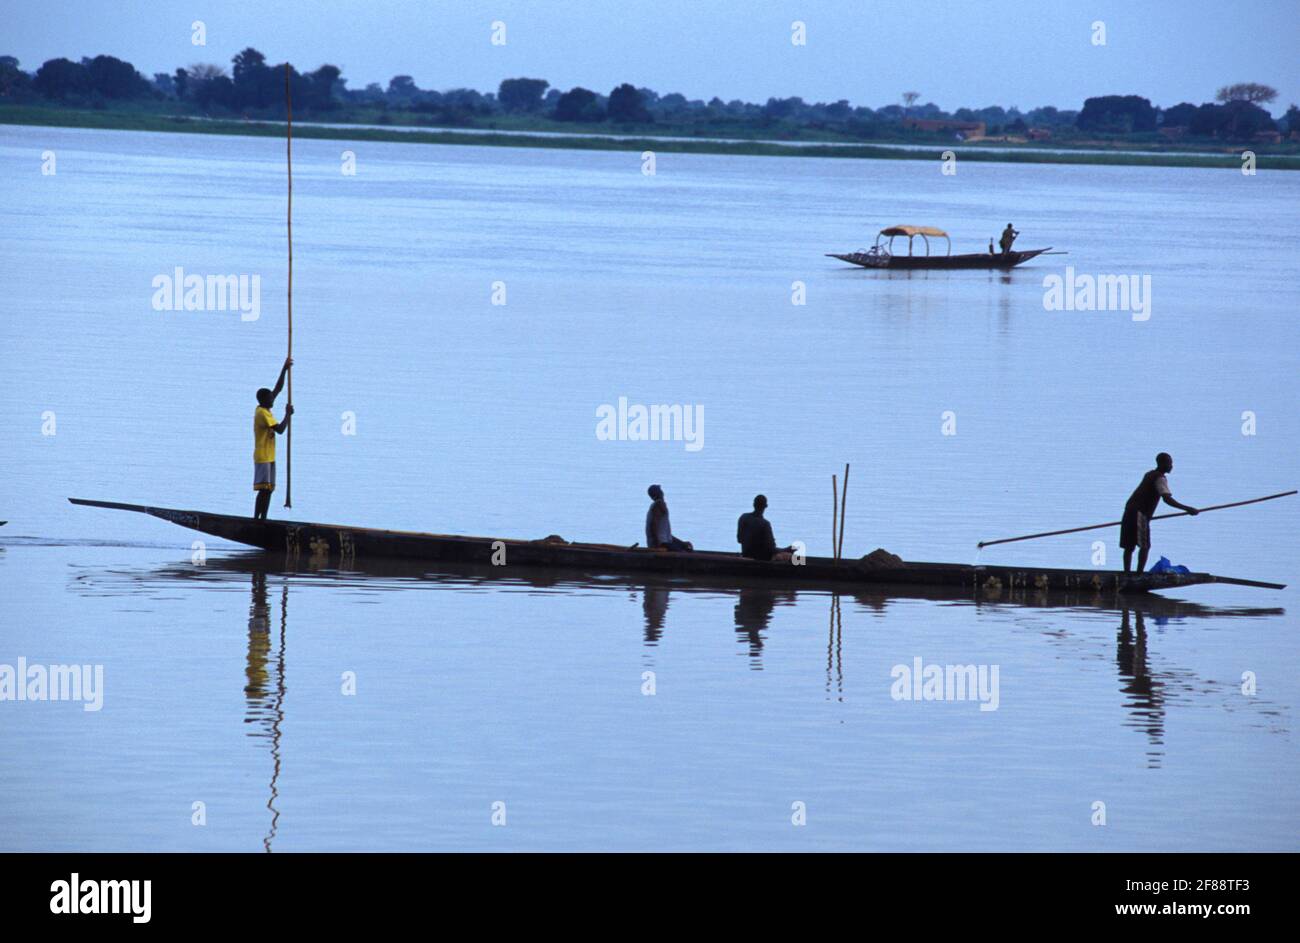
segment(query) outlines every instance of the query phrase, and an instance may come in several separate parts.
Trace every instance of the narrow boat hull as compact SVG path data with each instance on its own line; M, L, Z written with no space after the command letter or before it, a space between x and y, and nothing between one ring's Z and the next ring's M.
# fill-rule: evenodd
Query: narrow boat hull
M802 564L753 561L730 552L667 552L610 545L566 542L558 539L528 540L420 533L280 520L263 520L204 512L70 498L75 504L144 513L194 530L264 550L284 553L288 560L336 561L343 569L362 559L414 560L440 564L470 564L546 568L598 575L654 574L728 580L765 581L784 586L839 584L850 586L877 585L950 587L983 592L1025 590L1101 593L1132 593L1231 580L1204 573L1125 574L1117 571L909 562L893 567L874 567L861 560L835 560L823 557L806 557Z
M993 254L982 253L936 256L898 255L883 256L862 252L842 254L828 253L828 257L866 268L900 270L967 269L1008 270L1048 251L1050 248Z

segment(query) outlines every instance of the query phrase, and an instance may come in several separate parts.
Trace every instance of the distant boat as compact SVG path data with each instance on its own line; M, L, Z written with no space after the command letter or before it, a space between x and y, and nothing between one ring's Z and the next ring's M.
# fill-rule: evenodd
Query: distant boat
M1039 255L1051 251L1051 247L1040 249L991 253L973 253L952 255L950 238L947 233L935 227L898 225L881 230L872 249L845 254L829 253L825 255L864 268L895 269L1010 269ZM894 238L908 237L908 255L894 255L893 250ZM930 238L943 238L946 244L945 255L931 255ZM925 255L913 254L915 237L921 237L925 247Z
M1175 572L1128 574L1118 571L895 561L886 565L874 564L871 556L856 561L807 556L803 564L745 559L735 552L669 552L617 545L568 542L559 537L531 540L395 531L340 525L251 518L197 511L71 498L73 504L146 514L177 525L265 550L285 554L287 560L313 558L348 569L360 559L417 560L432 564L508 564L512 566L574 571L591 576L661 575L731 583L760 582L776 586L835 586L899 585L955 588L984 595L1013 591L1088 593L1096 596L1140 593L1206 583L1226 583L1283 590L1285 585L1196 573Z

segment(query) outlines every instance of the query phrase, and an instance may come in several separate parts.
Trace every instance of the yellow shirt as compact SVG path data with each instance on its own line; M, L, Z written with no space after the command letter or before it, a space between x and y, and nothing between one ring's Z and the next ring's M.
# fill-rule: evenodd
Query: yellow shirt
M271 411L259 405L255 411L253 426L254 436L254 463L261 463L274 462L276 458L275 439L276 435L274 427L278 425Z

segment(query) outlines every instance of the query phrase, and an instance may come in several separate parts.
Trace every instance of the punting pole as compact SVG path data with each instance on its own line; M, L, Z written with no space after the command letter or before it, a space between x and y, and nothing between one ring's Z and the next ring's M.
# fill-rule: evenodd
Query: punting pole
M981 548L993 545L1105 528L1119 526L1122 521L1115 521L1107 523L1033 534L1010 538L979 542L977 546ZM1284 492L1248 500L1206 507L1198 509L1199 513L1248 505L1297 494L1296 490ZM1188 516L1187 512L1175 512L1153 516L1151 520Z
M293 268L292 233L292 121L291 98L291 65L285 62L285 82L287 118L286 161L288 183L287 198L287 235L288 257L287 296L287 319L288 327L287 358L292 359L293 326L292 313L292 290ZM292 445L293 425L292 420L287 431L286 452L286 485L284 507L291 508L292 458ZM293 406L292 367L289 367L287 382L287 402L289 407Z
M832 507L832 558L837 561L838 557L837 543L838 541L838 512L839 500L838 493L837 476L832 474L832 490L833 494Z
M846 520L846 511L847 495L850 466L846 463L844 475L843 488L841 492L841 503L839 519L839 532L836 547L836 560L842 559L844 532Z

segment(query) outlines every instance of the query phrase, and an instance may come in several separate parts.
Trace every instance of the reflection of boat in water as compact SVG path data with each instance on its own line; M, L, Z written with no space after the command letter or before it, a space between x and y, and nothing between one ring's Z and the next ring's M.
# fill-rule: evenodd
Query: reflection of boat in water
M1051 250L1051 247L1033 250L979 253L951 254L951 242L947 233L934 227L898 225L881 230L872 248L851 253L825 253L830 257L861 267L876 269L1010 269ZM929 238L943 238L948 249L944 255L931 255ZM908 240L908 255L898 255L892 252L894 239L905 236ZM925 255L913 254L914 240L921 237L925 247Z
M969 595L1061 591L1068 593L1111 597L1206 583L1229 583L1281 589L1282 585L1222 577L1207 573L1156 573L1126 574L1120 571L897 561L891 565L875 565L870 556L856 561L806 556L801 563L750 560L735 553L701 551L671 552L613 545L570 542L557 538L526 540L420 533L246 517L71 498L75 504L144 513L188 528L270 551L282 552L291 565L297 560L337 561L342 569L381 559L414 560L426 566L501 563L494 569L509 574L522 567L575 571L589 575L638 576L651 574L706 580L738 587L750 581L773 587L825 586L854 591L877 585L949 588Z
M832 587L774 588L765 581L712 581L651 574L597 578L541 568L452 565L430 566L419 561L373 560L344 570L312 557L289 561L281 554L241 550L228 555L209 555L204 566L183 562L138 571L108 570L73 577L83 592L102 596L108 582L133 593L162 591L170 597L178 584L207 585L218 593L234 588L246 593L251 579L246 678L246 723L254 724L272 759L269 796L270 828L261 841L269 851L279 824L280 732L285 716L285 663L288 584L298 593L361 588L401 593L442 592L477 594L487 589L528 595L639 596L645 651L650 654L685 629L695 635L702 611L712 612L716 630L733 629L738 651L756 672L770 656L769 640L788 638L771 633L776 622L803 636L808 613L829 602L830 624L824 643L825 699L836 703L852 700L855 690L846 671L861 659L861 646L883 635L860 621L881 616L897 608L906 628L913 600L932 600L948 607L968 607L973 614L959 624L1041 626L1042 639L1094 662L1098 646L1109 635L1124 708L1124 725L1146 736L1148 763L1157 767L1163 760L1166 716L1170 709L1224 689L1183 669L1162 667L1148 649L1147 626L1202 620L1267 618L1285 615L1283 607L1220 607L1150 595L1124 596L1003 589L994 596L928 586L869 587L843 594ZM282 584L277 645L267 584ZM1060 632L1065 615L1072 626L1110 626L1102 633ZM849 627L847 647L843 611L847 606L859 621ZM716 605L721 598L734 601L734 620ZM777 647L789 658L788 645ZM704 605L690 605L692 595Z
M864 609L883 613L893 600L928 600L985 607L1059 608L1110 612L1139 611L1158 619L1282 616L1284 607L1219 607L1152 594L1116 595L1093 591L1054 591L1029 588L990 587L974 594L961 588L879 584L846 591L835 586L780 585L769 579L713 579L660 574L594 575L518 565L496 567L489 564L440 564L398 559L371 559L340 566L338 561L319 558L288 559L282 554L242 550L226 556L209 555L204 566L181 564L151 572L148 576L197 581L228 579L231 574L272 573L290 575L307 583L316 580L326 583L393 581L394 588L486 588L596 592L607 590L641 592L647 644L657 642L663 635L672 593L734 596L742 592L753 593L736 614L737 627L760 626L776 606L794 602L803 594L852 600ZM774 599L772 606L758 600L765 593Z

